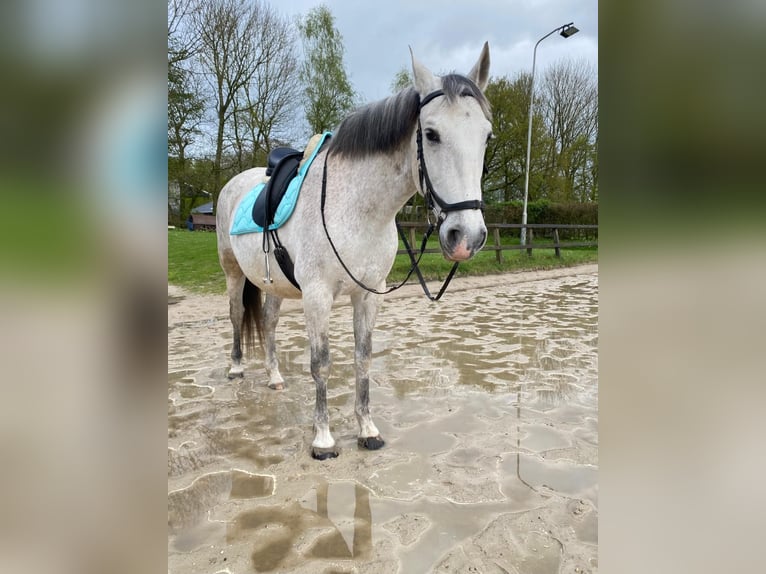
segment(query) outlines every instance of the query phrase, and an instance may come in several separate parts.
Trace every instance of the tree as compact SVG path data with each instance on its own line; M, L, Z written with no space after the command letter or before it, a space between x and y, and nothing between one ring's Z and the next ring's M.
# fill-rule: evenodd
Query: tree
M190 73L179 65L168 66L168 180L177 197L178 203L174 202L168 204L169 214L174 213L176 206L184 207L183 198L189 196L193 197L196 193L195 189L190 182L186 150L201 132L199 128L204 112L204 103L198 96L196 91L190 87Z
M402 67L396 74L390 85L392 93L396 94L401 91L408 87L413 85L413 80L409 70L406 67Z
M598 99L596 79L593 69L582 61L562 60L547 69L536 93L532 130L530 166L529 201L545 200L561 202L575 202L596 201L598 197L597 123ZM488 201L522 200L524 196L524 181L530 97L531 76L527 73L521 73L511 80L506 77L493 79L485 91L492 106L494 139L488 145L486 156L488 173L484 181L484 191Z
M190 17L200 8L196 0L168 0L168 27L167 31L168 53L168 178L178 193L179 205L183 206L183 197L189 194L191 187L188 181L186 158L186 150L200 133L200 126L204 114L205 104L189 65L198 48L198 38L190 28L189 23ZM169 213L173 210L169 202Z
M528 73L519 73L512 81L505 77L492 79L484 92L492 105L493 117L493 139L489 142L485 158L488 170L484 183L484 192L488 200L502 201L523 200L529 105L529 90L532 76ZM546 137L541 115L535 114L533 121L530 179L530 198L534 198L542 180L541 153Z
M595 71L585 60L574 61L566 59L554 63L545 72L538 99L550 140L547 151L546 177L554 190L551 199L558 201L586 201L593 196L597 183L594 178L598 172L594 169L594 151L597 134L598 91Z
M213 162L213 198L215 204L222 185L223 160L225 152L225 134L233 119L237 95L250 83L259 64L259 53L257 49L258 27L263 8L258 0L204 0L194 19L194 28L199 37L199 65L212 93L211 98L214 103L215 141L215 156Z
M266 8L261 13L257 46L259 63L254 72L251 82L242 88L235 101L235 147L240 171L258 165L265 165L265 158L276 141L286 141L288 132L296 115L300 97L300 88L297 49L297 34L289 20L281 17L273 10Z
M187 148L193 141L195 137L201 133L199 127L204 114L205 104L199 93L198 87L193 83L193 76L188 70L177 64L169 64L168 73L168 153L177 157L180 161L181 168L183 168Z
M304 49L304 60L299 74L304 88L305 108L306 118L313 133L319 133L335 127L344 116L353 108L355 101L355 93L348 78L343 62L344 49L342 36L335 27L333 15L326 6L320 5L310 11L306 18L299 23Z
M598 190L598 176L599 172L598 161L598 115L596 118L596 136L590 152L590 162L589 160L590 168L590 179L589 184L590 188L590 192L586 199L586 201L598 202L599 197Z
M195 33L193 28L189 26L189 20L200 8L199 0L168 0L167 38L168 42L168 60L169 66L175 65L187 60L193 56L198 48L199 37Z

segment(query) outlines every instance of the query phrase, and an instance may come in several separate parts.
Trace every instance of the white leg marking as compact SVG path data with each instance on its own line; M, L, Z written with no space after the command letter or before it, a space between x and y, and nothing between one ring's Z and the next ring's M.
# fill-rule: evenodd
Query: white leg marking
M335 441L331 434L328 426L321 425L317 425L316 429L316 433L313 441L311 446L318 448L333 448L335 445Z
M371 417L369 414L365 416L358 416L357 418L360 426L360 430L359 437L364 438L373 437L377 437L381 434L373 422Z

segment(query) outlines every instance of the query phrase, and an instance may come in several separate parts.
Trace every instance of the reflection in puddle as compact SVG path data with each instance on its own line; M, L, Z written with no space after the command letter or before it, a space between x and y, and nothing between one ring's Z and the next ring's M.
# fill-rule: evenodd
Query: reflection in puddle
M187 527L196 525L205 519L209 510L224 501L232 499L266 497L272 495L275 487L274 477L266 475L257 475L237 470L207 474L198 478L188 487L170 492L168 496L168 526L172 533Z
M286 506L260 506L237 515L230 523L226 533L227 544L256 541L250 555L253 568L259 572L269 571L278 567L286 569L307 559L346 560L351 559L364 560L369 556L372 546L372 525L369 490L358 484L321 482L302 503L292 503Z
M281 370L288 387L282 394L268 390L260 356L247 361L244 380L226 379L230 325L222 310L216 320L177 322L169 332L169 412L168 477L169 571L179 573L296 571L301 572L368 572L489 571L591 571L595 565L598 521L597 276L593 274L452 293L436 306L423 299L405 299L382 305L376 330L371 375L371 409L388 445L377 452L360 451L356 446L352 316L350 307L337 307L331 320L332 375L328 387L331 428L342 452L339 458L320 463L309 458L314 398L303 318L299 312L283 313L279 329Z

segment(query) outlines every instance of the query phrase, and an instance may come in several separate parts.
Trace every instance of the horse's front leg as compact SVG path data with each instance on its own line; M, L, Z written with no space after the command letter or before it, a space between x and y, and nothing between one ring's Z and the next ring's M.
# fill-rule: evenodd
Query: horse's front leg
M279 318L279 314L282 298L271 294L266 294L263 310L263 332L265 347L265 364L269 379L268 387L272 389L281 390L284 388L284 381L279 370L276 345L276 338L275 333Z
M369 375L372 352L372 334L375 324L378 310L382 297L365 291L355 293L352 297L354 314L355 358L356 392L355 411L360 430L358 438L358 445L363 448L374 450L381 448L385 444L371 417L369 407Z
M329 377L331 363L330 359L328 334L329 326L329 318L333 300L332 293L319 289L304 289L303 297L307 331L310 345L311 363L311 373L316 386L316 397L314 419L315 436L312 445L312 457L319 460L337 457L338 453L335 447L335 441L330 431L327 401L327 381Z

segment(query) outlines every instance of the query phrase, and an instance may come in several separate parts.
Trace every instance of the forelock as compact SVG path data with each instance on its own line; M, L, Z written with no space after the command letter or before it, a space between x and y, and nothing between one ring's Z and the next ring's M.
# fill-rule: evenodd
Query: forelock
M459 74L449 74L442 77L442 89L449 102L453 102L460 97L473 97L479 104L486 118L492 122L492 117L491 106L487 98L477 85L471 79Z

